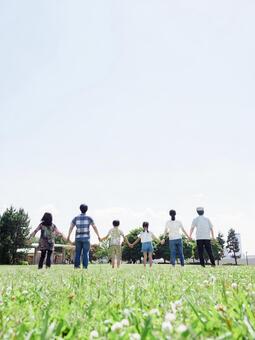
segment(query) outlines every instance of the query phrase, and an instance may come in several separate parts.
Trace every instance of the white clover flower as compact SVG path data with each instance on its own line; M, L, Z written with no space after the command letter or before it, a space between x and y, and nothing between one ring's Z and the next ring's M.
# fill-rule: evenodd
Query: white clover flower
M247 286L248 291L249 290L252 290L253 286L252 282L251 284L250 282Z
M162 324L162 331L168 333L172 331L172 326L170 322L168 321L164 321Z
M112 331L114 332L119 331L123 328L123 326L121 322L116 322L116 323L112 325L111 330Z
M98 338L99 336L98 332L95 330L93 330L90 334L90 338L91 340L95 338Z
M140 340L141 338L141 336L137 333L131 333L130 336L130 340Z
M122 326L124 327L128 327L129 325L129 320L127 319L123 319L121 322Z
M130 310L126 308L126 309L123 310L123 314L125 317L129 317L131 313L131 310Z
M105 320L104 323L105 324L107 325L112 323L112 321L110 320Z
M171 305L173 313L176 313L177 310L181 309L182 305L182 300L178 300L176 301L171 303Z
M231 285L231 286L233 289L237 289L238 286L237 283L233 282Z
M211 275L209 279L209 280L213 285L216 281L216 277L212 275Z
M186 332L188 328L187 327L186 325L182 324L180 324L177 328L177 332L182 333Z
M151 315L155 315L159 316L160 314L159 310L157 309L153 309L151 310L150 310L149 314Z
M165 321L167 321L171 322L175 320L176 319L176 315L173 313L170 312L166 313L165 317Z
M204 280L203 283L206 287L207 286L209 285L209 281L208 280Z

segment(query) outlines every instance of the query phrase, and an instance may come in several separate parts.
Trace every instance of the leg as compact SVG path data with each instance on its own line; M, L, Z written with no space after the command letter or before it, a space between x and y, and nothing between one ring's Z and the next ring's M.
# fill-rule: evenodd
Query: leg
M90 245L89 241L84 241L83 244L83 268L87 269L89 260L89 255Z
M38 269L42 269L44 261L46 254L46 250L41 250L41 254L38 266Z
M116 246L118 247L116 252L117 264L117 268L121 267L120 266L121 258L121 246Z
M152 256L152 252L150 252L149 255L149 262L151 268L152 266L153 261Z
M144 257L143 261L144 263L144 267L146 267L147 259L147 252L143 252L143 257Z
M183 250L183 246L182 239L178 239L176 243L179 257L180 258L181 266L184 266L184 259Z
M210 261L213 267L214 265L215 267L215 260L212 252L211 241L209 240L205 240L205 248L208 254Z
M170 257L171 263L174 267L175 266L176 254L176 245L175 240L169 240L170 253Z
M76 268L80 268L80 262L82 247L82 242L78 240L76 240L75 243L75 256L74 267Z
M204 248L204 240L197 240L197 246L198 254L200 262L200 265L204 267L205 267L203 252Z
M48 268L52 267L51 266L51 260L52 250L47 250L46 266Z

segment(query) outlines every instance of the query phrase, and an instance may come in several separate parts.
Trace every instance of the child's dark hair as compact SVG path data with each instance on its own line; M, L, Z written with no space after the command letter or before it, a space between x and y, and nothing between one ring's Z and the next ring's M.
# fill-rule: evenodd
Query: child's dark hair
M143 222L143 226L142 224L144 232L146 227L147 228L147 232L149 232L148 227L149 229L149 223L147 222Z
M45 212L41 220L41 221L43 225L48 227L52 225L52 219L53 221L52 215L51 213Z
M87 212L88 208L88 206L84 204L82 204L81 203L80 208L81 213L85 214Z
M114 220L112 224L113 224L114 227L118 227L120 224L121 223L117 220Z
M170 215L172 220L174 221L175 220L176 212L175 210L171 210L169 211L169 215Z

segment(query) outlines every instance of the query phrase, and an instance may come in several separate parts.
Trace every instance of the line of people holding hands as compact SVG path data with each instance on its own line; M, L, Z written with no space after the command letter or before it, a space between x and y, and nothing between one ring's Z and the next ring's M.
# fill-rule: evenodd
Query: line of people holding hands
M186 236L188 240L192 240L192 235L195 228L196 230L196 239L199 258L201 266L205 267L204 254L204 248L207 252L212 266L216 266L211 246L211 236L214 240L214 232L211 220L204 216L204 208L198 206L197 210L198 216L193 220L189 235L185 230L182 223L176 219L176 210L170 210L169 214L171 218L166 224L162 240L159 240L149 229L149 223L144 221L142 225L143 230L134 242L130 243L128 239L124 234L119 227L121 223L117 220L113 220L113 226L105 237L100 237L98 230L92 218L87 215L88 206L84 204L80 204L80 214L74 217L70 226L67 238L61 233L53 223L52 215L49 213L45 213L38 227L31 233L30 238L34 237L40 230L39 248L41 251L41 255L38 266L41 270L46 256L46 266L48 269L51 265L51 257L54 247L54 240L56 236L61 236L65 241L70 242L70 237L74 228L76 228L75 237L75 249L74 268L80 268L81 258L82 255L82 267L87 269L89 261L90 239L90 228L92 227L100 242L109 239L110 243L110 255L113 269L116 261L117 269L120 265L121 261L121 249L122 237L131 249L138 243L141 242L141 251L143 254L143 261L145 268L148 260L150 267L152 266L153 240L157 240L163 245L167 236L169 239L170 258L172 266L175 266L177 253L180 259L181 266L184 266L184 260L182 238L182 233Z

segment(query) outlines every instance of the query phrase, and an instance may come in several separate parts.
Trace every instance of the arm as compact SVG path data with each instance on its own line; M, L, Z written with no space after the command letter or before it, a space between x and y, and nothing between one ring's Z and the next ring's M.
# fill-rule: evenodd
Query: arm
M191 238L182 226L181 229L185 236L189 239L191 239Z
M192 234L194 230L195 226L195 220L193 220L190 231L190 233L189 237L192 238Z
M60 232L56 226L55 227L55 232L56 236L60 236L65 242L68 242L68 239Z
M161 242L160 239L158 239L152 232L152 239L157 241L160 242Z
M129 245L132 247L133 247L138 243L139 243L141 239L139 236L134 242Z
M103 241L109 238L110 234L108 233L105 237L101 237L100 240L101 241Z
M211 232L212 237L213 241L215 239L213 226L210 220L208 220Z
M36 234L41 228L41 224L29 235L29 239L33 238Z
M71 222L68 234L67 241L70 242L70 236L72 232L75 225L74 226L73 222Z
M99 241L101 241L101 238L100 238L98 230L95 224L93 223L92 222L92 226L97 236Z

